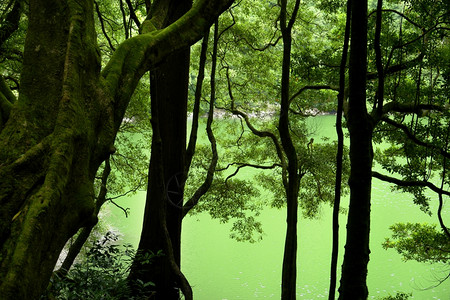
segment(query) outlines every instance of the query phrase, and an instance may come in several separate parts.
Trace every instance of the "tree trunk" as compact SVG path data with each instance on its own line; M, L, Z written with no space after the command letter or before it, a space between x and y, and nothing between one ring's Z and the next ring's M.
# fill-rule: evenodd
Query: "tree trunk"
M373 155L372 142L373 123L367 112L366 103L367 41L367 1L352 1L351 10L351 40L349 74L349 105L347 118L350 137L350 157L351 169L349 182L350 188L350 201L347 226L347 235L339 294L339 299L367 299L368 293L366 281L370 250L369 249L370 217L371 183L371 172Z
M18 102L13 108L8 121L0 134L0 245L0 299L36 299L46 286L60 252L67 240L82 226L88 226L96 221L94 212L93 178L104 154L94 138L101 112L97 110L99 92L91 82L99 77L100 63L95 36L91 2L76 3L61 1L37 1L30 1L29 25L25 47L23 69Z
M350 0L347 1L347 11L345 31L340 70L339 89L336 122L337 143L336 164L336 172L335 191L333 207L332 224L332 251L330 269L330 277L329 300L335 300L337 278L337 267L339 251L339 219L341 196L342 175L343 159L344 137L342 126L343 105L345 98L346 81L345 79L349 42L351 17Z
M286 223L287 223L282 273L282 290L281 299L285 300L296 299L297 261L297 229L299 184L301 179L298 168L298 164L297 153L290 134L289 127L289 88L290 70L291 48L292 40L291 31L297 14L300 1L297 0L291 19L287 21L287 1L282 1L281 6L280 21L282 30L283 44L282 74L281 91L281 108L279 120L279 132L282 146L288 161L288 183L286 192L287 210L287 214Z
M171 55L151 73L151 86L152 118L156 108L158 117L151 122L158 122L162 151L162 155L154 156L152 151L149 170L149 179L144 220L138 251L143 253L151 250L154 254L165 248L165 233L160 223L164 222L170 237L174 260L179 269L180 265L181 229L184 185L184 172L186 156L187 106L190 54L190 49L186 48ZM155 285L157 299L179 299L178 289L180 282L173 270L169 259L166 255L157 258L150 264L140 264L138 260L134 262L130 276L131 280L139 279L145 282L152 281ZM167 21L162 26L166 27L176 20L191 7L191 1L182 1L170 6ZM163 169L164 186L161 192L159 182L152 180L151 176L156 176L155 169ZM165 222L159 212L161 208L165 211Z

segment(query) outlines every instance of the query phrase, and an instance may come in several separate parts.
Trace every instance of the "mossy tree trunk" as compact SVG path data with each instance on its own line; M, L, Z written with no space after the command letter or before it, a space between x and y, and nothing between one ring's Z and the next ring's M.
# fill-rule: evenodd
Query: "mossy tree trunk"
M201 38L205 30L233 1L229 0L199 1L194 8L172 25L162 30L146 33L127 40L119 46L102 72L94 25L93 0L72 1L30 0L29 25L25 44L24 61L18 101L13 105L0 136L0 299L37 299L47 285L57 259L65 243L79 228L95 222L93 180L99 165L113 150L114 139L133 91L143 74L169 54L192 44Z

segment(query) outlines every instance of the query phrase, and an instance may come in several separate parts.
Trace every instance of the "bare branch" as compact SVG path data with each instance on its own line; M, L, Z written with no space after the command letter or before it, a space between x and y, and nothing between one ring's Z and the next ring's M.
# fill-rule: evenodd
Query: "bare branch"
M411 60L404 63L399 64L391 66L390 66L384 70L384 76L389 75L397 73L397 72L411 68L419 64L423 59L425 55L422 53L415 58ZM377 79L379 75L378 72L372 72L367 74L367 79L370 80Z
M275 134L269 131L261 131L255 128L251 123L247 114L235 108L234 103L234 98L231 87L231 82L229 74L229 68L226 68L226 72L229 96L231 100L231 109L228 110L235 115L240 116L245 122L247 126L254 135L261 137L267 137L271 139L276 149L277 155L280 160L283 167L283 171L282 176L284 185L287 186L286 163L282 148L280 143L278 139Z

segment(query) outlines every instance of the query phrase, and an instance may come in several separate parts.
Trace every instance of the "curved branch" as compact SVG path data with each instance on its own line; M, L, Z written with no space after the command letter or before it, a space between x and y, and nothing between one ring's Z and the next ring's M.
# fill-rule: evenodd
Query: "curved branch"
M101 29L111 49L114 51L116 50L112 43L110 38L107 33L105 28L104 23L103 17L99 7L99 5L97 1L94 1L96 11L99 21L100 21Z
M220 37L218 29L219 25L218 21L216 19L214 27L214 38L212 58L211 75L210 74L211 90L208 115L206 130L208 138L210 142L211 146L212 158L208 168L207 175L203 183L196 191L192 197L187 202L183 207L182 212L183 217L188 213L191 208L195 206L203 195L208 191L212 184L214 177L214 173L217 165L218 159L216 140L212 130L212 124L214 117L214 105L216 97L216 92L215 81L217 61L218 41Z
M267 137L271 139L276 149L277 155L281 162L283 172L282 170L283 185L287 188L287 179L286 170L287 166L283 152L282 147L278 139L275 134L269 131L261 131L255 128L251 123L249 119L248 115L241 111L240 111L234 107L234 97L232 93L231 85L231 81L229 75L229 69L227 66L226 71L228 90L229 96L231 100L231 109L229 109L231 113L240 117L244 120L247 126L254 135L261 137Z
M450 158L450 153L446 151L446 150L429 143L423 141L418 139L410 130L407 126L398 123L386 117L382 118L381 119L381 120L397 128L402 130L408 138L416 144L427 148L435 150L441 154L443 156L447 158Z
M290 97L289 102L290 103L297 97L306 90L323 90L321 89L329 90L333 90L339 92L339 87L327 85L318 85L314 86L305 86L300 89L294 94Z
M385 76L393 74L403 70L411 68L419 64L423 59L425 55L421 52L417 57L409 61L399 64L391 66L387 67L389 68L384 69L384 74ZM370 80L377 79L379 75L378 72L370 72L372 73L367 73L367 80Z
M134 22L139 29L141 25L141 23L136 15L135 10L130 0L127 0L125 1L128 7L130 13L130 17Z
M404 14L396 10L392 9L383 9L380 11L385 12L391 12L397 14L406 20L413 25L421 29L423 29L423 26L421 26L417 23L415 22ZM374 10L367 16L370 17L375 13L378 11L376 10Z
M273 169L276 167L281 167L281 164L279 164L275 163L270 166L266 166L253 164L243 163L238 163L238 167L236 169L232 174L228 175L226 179L225 180L225 184L227 184L227 181L233 177L237 175L241 168L247 167L251 167L257 169L262 169L266 170L269 169ZM230 165L226 167L228 168Z
M115 129L119 128L122 119L129 100L140 78L152 67L159 63L169 54L189 46L201 39L204 33L220 14L224 11L232 4L233 0L216 0L212 1L202 0L197 2L188 12L177 21L163 29L153 31L133 37L123 42L117 49L101 74L104 79L104 85L103 89L105 94L109 94L113 99L111 104L115 109L115 114L114 123Z
M186 153L185 178L187 178L187 174L190 168L191 163L195 152L197 138L198 126L198 122L200 107L200 103L202 92L202 87L204 76L205 66L207 57L207 53L209 34L209 28L205 34L203 38L200 57L199 68L197 78L195 94L194 99L194 103L192 119L192 123L189 141Z
M421 187L426 187L439 194L444 195L450 196L450 192L442 189L436 186L432 183L427 181L405 180L403 180L393 177L385 175L375 171L372 171L372 177L376 178L380 180L396 184L396 185L406 187L410 187L414 186Z

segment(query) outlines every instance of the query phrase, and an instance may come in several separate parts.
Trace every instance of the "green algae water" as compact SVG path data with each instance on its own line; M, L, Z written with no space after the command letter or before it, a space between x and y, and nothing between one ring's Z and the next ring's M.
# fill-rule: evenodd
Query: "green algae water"
M238 242L229 238L231 224L220 224L218 220L214 220L207 214L188 216L183 220L182 247L182 269L192 286L195 299L202 300L243 299L266 298L280 299L281 291L281 270L284 246L285 230L285 210L266 208L259 217L265 233L262 241L255 243ZM416 222L437 223L437 217L424 214L413 202L409 194L391 192L391 184L372 179L371 252L368 277L369 299L375 299L401 292L412 293L411 299L433 299L450 300L450 280L436 287L437 280L448 275L448 266L441 264L426 264L413 261L404 262L394 249L384 250L381 245L385 238L390 236L389 226L397 222ZM330 273L331 247L332 234L331 225L332 207L323 206L318 220L307 220L299 218L298 233L297 299L313 299L328 298L328 289ZM109 222L116 226L123 236L123 241L137 246L141 229L145 199L145 192L140 192L119 202L124 206L130 208L131 215L125 219L121 211L112 207ZM315 117L311 125L317 129L317 136L334 137L334 116ZM345 240L346 215L340 215L340 259L338 266L342 264ZM448 207L444 207L443 215L445 223L450 224ZM431 210L435 214L437 207L437 198L431 206ZM342 206L346 207L348 199L343 199Z

